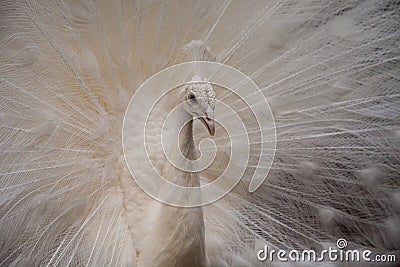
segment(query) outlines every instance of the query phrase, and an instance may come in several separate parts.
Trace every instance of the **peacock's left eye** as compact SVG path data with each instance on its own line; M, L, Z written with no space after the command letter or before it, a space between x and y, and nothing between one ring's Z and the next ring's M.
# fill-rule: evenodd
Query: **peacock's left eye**
M196 103L197 101L196 96L194 94L190 94L189 93L188 98L192 103Z

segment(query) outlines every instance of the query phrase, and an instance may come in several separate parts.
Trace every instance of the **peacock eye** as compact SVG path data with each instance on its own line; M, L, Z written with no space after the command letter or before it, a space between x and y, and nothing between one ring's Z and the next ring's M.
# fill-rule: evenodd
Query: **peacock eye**
M188 98L192 103L196 103L197 101L196 96L194 94L190 94L189 93Z

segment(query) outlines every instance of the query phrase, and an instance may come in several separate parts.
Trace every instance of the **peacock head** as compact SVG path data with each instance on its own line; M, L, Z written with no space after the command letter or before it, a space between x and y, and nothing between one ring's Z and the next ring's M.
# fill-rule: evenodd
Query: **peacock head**
M196 75L192 79L187 85L183 87L180 96L184 109L195 118L198 118L206 127L211 135L214 135L215 131L214 115L215 101L215 93L212 86L207 79L202 78Z

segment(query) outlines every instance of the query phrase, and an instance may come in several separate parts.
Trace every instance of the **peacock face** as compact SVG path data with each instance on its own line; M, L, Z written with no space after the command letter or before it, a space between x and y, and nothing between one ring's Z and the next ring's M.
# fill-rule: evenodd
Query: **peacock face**
M215 131L214 117L215 99L215 93L211 85L207 80L203 79L199 79L196 75L185 89L184 98L184 107L186 111L194 117L199 119L206 127L211 135L214 135Z

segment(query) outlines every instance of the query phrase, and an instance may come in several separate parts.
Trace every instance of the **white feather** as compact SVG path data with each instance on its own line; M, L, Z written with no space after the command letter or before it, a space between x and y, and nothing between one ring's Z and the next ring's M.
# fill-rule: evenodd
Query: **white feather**
M140 257L156 248L163 248L163 240L154 240L142 235L154 230L149 222L157 204L137 186L126 167L121 144L121 132L124 113L130 97L147 78L168 66L191 60L218 61L239 69L255 81L269 102L275 119L277 138L275 158L267 179L255 193L247 192L251 173L265 163L257 165L259 145L252 143L250 160L244 179L224 198L203 208L205 227L205 249L210 266L254 266L258 265L255 249L261 246L260 239L282 249L319 247L343 238L356 247L383 253L399 254L399 195L400 109L399 74L400 4L396 1L385 0L307 1L164 1L2 0L0 7L0 266L133 266L139 262L143 266L153 266L152 262L142 262ZM217 128L215 140L220 152L211 166L201 174L202 183L213 181L227 164L227 140ZM152 159L162 171L165 167L156 136L166 114L161 109L149 126L155 127L148 137L153 143ZM179 266L176 249L189 239L183 238L161 253ZM195 142L207 134L195 123ZM177 219L175 231L184 230L186 225ZM157 221L155 225L170 224L174 222ZM184 232L183 237L193 236L192 232ZM234 104L231 96L225 101ZM166 240L170 233L162 232ZM259 131L249 137L257 138Z

